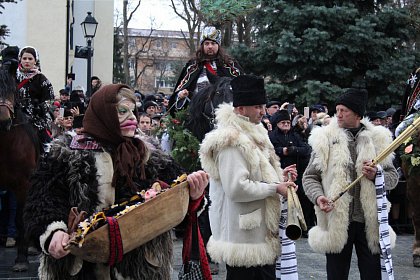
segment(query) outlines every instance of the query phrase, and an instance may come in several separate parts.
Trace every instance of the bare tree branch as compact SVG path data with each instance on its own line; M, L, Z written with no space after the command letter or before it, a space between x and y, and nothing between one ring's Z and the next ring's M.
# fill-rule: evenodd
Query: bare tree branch
M190 51L190 55L194 54L196 49L195 38L196 30L199 30L200 22L199 16L197 14L194 9L195 5L194 0L178 0L178 4L181 4L182 7L176 4L174 0L171 0L171 4L170 6L178 17L179 17L186 22L188 30L188 37L181 31L185 41Z

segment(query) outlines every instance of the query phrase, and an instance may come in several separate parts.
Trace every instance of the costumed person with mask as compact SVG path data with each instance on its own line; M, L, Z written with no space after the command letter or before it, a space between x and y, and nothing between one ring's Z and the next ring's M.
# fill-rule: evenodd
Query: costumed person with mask
M388 223L388 218L386 191L395 188L398 182L398 175L393 163L393 154L389 155L379 165L371 166L372 161L380 153L386 149L392 141L392 136L389 130L381 126L374 126L367 118L363 118L369 95L365 89L350 88L336 99L336 114L328 126L314 127L308 140L312 148L311 160L303 176L303 185L306 195L315 205L315 210L317 218L317 225L310 230L308 240L310 247L317 252L326 254L327 279L348 279L352 253L354 245L358 259L358 265L361 279L394 279L391 255L391 249L395 244L396 235ZM333 203L330 202L351 183L363 173L364 177L351 189Z
M221 31L213 27L207 27L203 29L200 41L200 46L196 53L196 57L187 62L182 71L175 86L175 89L169 100L168 106L172 115L179 110L185 109L188 106L189 102L195 93L209 85L214 76L223 77L236 77L242 74L243 71L239 64L234 59L227 55L221 45Z
M136 134L137 123L134 91L122 84L103 85L91 98L83 120L84 134L71 137L67 134L52 143L50 151L34 175L24 215L26 230L32 240L36 241L41 250L39 273L39 279L120 279L169 280L171 276L171 265L173 248L172 239L169 231L158 236L141 246L123 255L120 260L106 264L86 262L66 251L69 240L69 225L67 225L70 209L76 206L79 212L84 211L89 215L115 204L126 201L140 191L150 188L151 184L158 180L169 183L182 173L181 168L166 154L147 143ZM203 192L208 183L207 174L203 171L198 171L188 175L190 202L190 209L201 209L205 203ZM205 254L204 250L200 254L200 262L204 263ZM210 276L210 269L205 272ZM143 227L140 222L137 227Z
M401 166L406 178L407 190L407 196L410 206L411 216L415 234L412 255L413 253L413 266L420 267L420 172L419 170L420 162L415 160L420 156L419 152L420 146L420 136L418 132L405 142L401 153ZM412 73L407 81L404 98L402 112L402 121L395 130L395 134L396 138L400 134L420 116L420 68Z
M212 202L209 211L212 234L207 245L208 253L212 259L218 263L226 263L227 274L226 279L232 280L236 279L253 280L276 279L276 260L280 252L279 224L280 220L280 196L287 197L287 187L296 187L295 183L288 181L289 172L293 182L297 176L295 165L281 170L279 159L269 139L267 131L260 122L265 114L266 95L263 78L251 75L241 75L231 81L233 96L233 104L222 104L216 111L216 128L207 134L201 145L199 153L203 169L210 174L210 197Z
M22 112L28 116L29 120L37 130L39 138L42 144L45 144L51 141L51 135L49 125L51 121L48 104L49 101L54 99L54 91L51 82L41 72L39 54L35 48L28 45L20 50L18 59L19 63L17 73L18 92L17 101L18 106L21 106Z

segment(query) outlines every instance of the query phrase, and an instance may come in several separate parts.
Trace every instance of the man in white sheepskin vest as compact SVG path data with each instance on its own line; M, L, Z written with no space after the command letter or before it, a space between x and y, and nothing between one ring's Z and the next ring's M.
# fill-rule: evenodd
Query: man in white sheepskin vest
M310 161L303 177L303 184L306 195L314 203L317 217L317 225L310 230L308 240L309 244L314 251L326 254L327 270L328 279L348 279L353 246L355 246L358 259L358 263L361 279L381 279L381 274L378 215L377 211L375 181L377 166L371 166L372 160L391 143L392 137L389 130L381 126L375 126L367 119L363 119L368 97L367 91L363 89L350 88L336 100L336 115L327 126L315 128L311 133L309 143L313 149ZM392 163L393 155L389 155L381 164L384 174L385 190L393 189L398 181L397 172ZM332 205L329 200L338 194L361 174L365 175L360 182L340 198ZM391 248L395 243L395 234L389 226L389 232L391 236Z
M287 186L297 187L293 182L287 182L287 174L291 173L294 181L297 175L295 166L290 166L282 170L274 149L268 137L267 131L260 122L265 113L266 96L263 79L252 75L241 75L231 81L233 96L233 104L223 104L216 112L217 128L206 135L200 149L200 157L203 169L210 174L210 198L212 202L209 211L210 222L212 234L208 243L207 249L211 259L218 263L225 262L227 266L227 274L226 279L257 280L262 280L266 279L275 280L275 266L276 258L280 253L279 230L280 206L280 195L287 196Z

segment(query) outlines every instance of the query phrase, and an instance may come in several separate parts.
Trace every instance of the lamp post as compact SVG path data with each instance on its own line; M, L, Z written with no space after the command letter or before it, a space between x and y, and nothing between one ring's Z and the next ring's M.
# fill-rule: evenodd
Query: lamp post
M87 16L83 22L81 24L84 35L87 41L87 86L86 97L88 101L90 100L92 89L90 79L91 81L91 64L92 48L91 46L92 40L95 36L98 23L95 18L90 14L92 14L91 12L87 12Z

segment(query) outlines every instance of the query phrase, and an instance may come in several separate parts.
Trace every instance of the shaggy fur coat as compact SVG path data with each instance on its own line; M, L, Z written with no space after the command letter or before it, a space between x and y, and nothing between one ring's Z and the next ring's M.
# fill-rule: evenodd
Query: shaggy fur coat
M53 143L48 157L44 158L33 179L33 185L29 193L28 200L24 215L26 229L31 238L41 247L42 251L40 259L39 279L157 279L155 280L170 279L173 246L169 231L142 246L124 255L122 262L110 267L104 264L95 264L84 261L70 254L59 260L52 258L48 253L48 240L53 232L57 230L67 231L67 220L71 206L77 206L79 211L84 210L90 215L95 211L111 205L117 200L127 198L132 195L132 191L117 184L116 189L111 186L113 170L112 158L106 150L73 150L69 148L68 138L64 141L58 140ZM168 155L149 145L150 155L146 165L146 181L136 181L140 190L148 187L152 181L159 179L163 181L170 182L183 172Z
M310 163L303 177L303 184L307 195L315 204L315 209L318 225L309 230L308 243L314 251L322 253L340 253L347 241L347 230L349 223L349 207L353 198L348 192L335 202L335 208L329 213L322 212L316 204L316 198L321 195L331 198L337 195L351 182L350 171L353 165L349 148L349 135L338 126L336 118L332 118L330 125L314 129L309 138L309 142L313 150ZM354 166L358 177L360 176L364 160L372 160L392 142L392 136L389 130L381 126L373 126L367 119L363 119L362 123L364 127L358 134L355 140L356 144L357 157ZM360 197L366 228L366 236L370 251L375 254L379 253L379 234L377 217L376 194L374 182L364 177L360 182ZM394 188L397 182L397 176L387 176L396 173L392 161L394 154L390 154L381 164L385 173L385 181L389 188ZM395 245L396 236L391 227L389 227L391 238L391 247ZM315 182L308 180L308 176L320 176L321 182Z
M280 197L276 192L276 182L284 181L278 158L270 141L266 129L261 125L255 125L246 118L235 113L231 104L223 104L216 112L217 128L206 135L200 149L200 157L203 169L210 174L210 198L212 202L209 213L212 235L207 245L207 249L211 259L217 262L224 262L231 266L243 266L247 267L274 264L280 250L279 235Z

